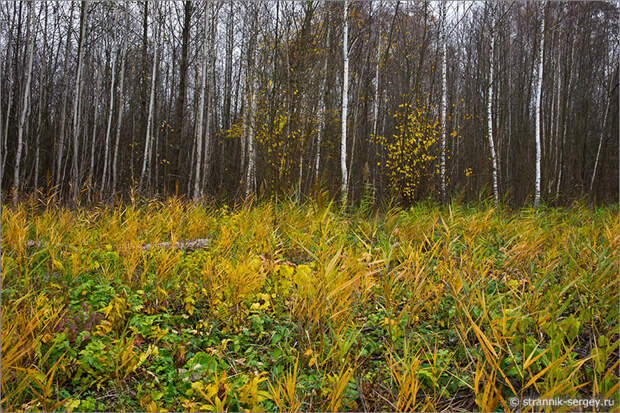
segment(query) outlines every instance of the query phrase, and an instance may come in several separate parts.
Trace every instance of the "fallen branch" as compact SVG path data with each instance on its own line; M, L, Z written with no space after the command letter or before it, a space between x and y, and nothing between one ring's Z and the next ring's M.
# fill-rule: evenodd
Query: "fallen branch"
M173 242L175 243L167 242L149 244L142 245L142 249L147 251L160 248L163 249L180 249L190 251L192 251L204 248L209 244L209 238L201 238L201 239Z
M199 239L171 242L152 243L141 245L141 250L148 251L156 249L174 249L190 251L194 251L200 249L206 248L208 246L210 239L208 238L199 238ZM45 241L33 240L29 240L25 242L27 247L35 248L39 248L46 245Z

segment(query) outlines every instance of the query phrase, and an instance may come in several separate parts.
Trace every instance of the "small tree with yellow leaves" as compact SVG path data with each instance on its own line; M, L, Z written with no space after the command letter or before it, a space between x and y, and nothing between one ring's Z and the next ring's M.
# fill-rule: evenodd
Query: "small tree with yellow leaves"
M385 166L393 194L400 196L405 202L411 202L422 185L434 176L440 173L436 162L438 150L437 146L441 133L441 127L431 114L429 106L421 105L413 106L409 103L402 103L393 114L394 122L394 133L391 138L378 136L374 139L383 146L386 155Z

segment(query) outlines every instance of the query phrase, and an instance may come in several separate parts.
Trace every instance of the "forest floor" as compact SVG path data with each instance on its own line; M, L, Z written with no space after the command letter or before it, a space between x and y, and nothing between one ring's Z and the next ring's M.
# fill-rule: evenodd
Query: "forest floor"
M527 410L512 399L530 397L613 398L618 409L618 206L590 207L579 203L569 208L510 209L455 203L441 207L423 203L409 209L393 209L377 213L361 209L346 212L333 205L264 202L239 208L217 208L171 200L116 207L67 209L29 204L2 208L1 381L2 410L149 411L299 410L308 411L355 410Z

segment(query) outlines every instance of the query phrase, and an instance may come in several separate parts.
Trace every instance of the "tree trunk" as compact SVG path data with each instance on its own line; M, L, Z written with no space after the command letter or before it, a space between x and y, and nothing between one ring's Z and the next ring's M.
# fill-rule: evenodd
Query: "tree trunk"
M567 65L567 84L565 94L563 116L563 127L562 138L560 148L558 171L558 175L556 183L556 198L559 198L563 171L564 167L564 149L566 138L569 113L571 105L570 99L572 95L571 91L572 89L574 50L575 37L573 37L571 41L570 56Z
M373 147L375 154L378 147L377 133L380 102L380 78L381 56L381 46L382 46L380 30L379 25L377 28L377 51L375 73L374 103L373 110L372 138L374 142ZM376 168L377 160L373 159L372 167L375 172L373 175L373 179L376 179Z
M90 152L89 174L88 183L89 189L91 189L91 185L95 182L94 176L95 158L96 134L97 130L97 124L99 112L99 104L95 100L94 106L93 131ZM95 97L99 95L99 91L101 88L101 93L103 96L103 86L101 85L102 81L100 76L98 76L97 84L95 93ZM107 163L108 151L108 147L107 136L106 138L105 157Z
M592 176L590 183L590 192L592 193L596 177L597 169L599 162L601 153L601 149L603 145L607 123L609 111L611 100L613 96L613 93L608 93L605 112L603 120L602 128L601 132L594 166ZM611 80L610 85L614 84ZM616 74L618 73L616 68Z
M56 171L55 184L60 192L62 189L62 176L64 149L67 109L67 105L69 86L66 81L68 77L68 64L71 45L71 28L73 24L73 16L74 4L72 1L70 11L69 24L67 32L64 61L64 67L63 72L65 80L62 103L60 126L60 131L58 139L58 148L56 156Z
M24 92L23 105L18 128L18 135L14 174L13 191L14 191L13 200L14 206L17 202L18 196L20 189L20 170L24 136L24 128L27 115L29 111L29 102L32 73L34 41L33 28L33 21L34 17L32 9L32 3L28 1L28 16L27 39L27 51L28 59L26 77L26 82Z
M245 181L246 169L246 142L248 134L248 113L249 99L247 103L249 91L249 85L248 85L250 74L249 62L251 53L249 49L250 42L247 39L247 23L244 23L241 42L241 56L247 56L247 58L241 59L238 72L236 85L235 112L237 112L239 99L239 92L243 71L245 68L245 80L243 83L243 87L241 90L241 107L240 109L242 117L242 134L239 140L240 142L240 170L239 168L241 181Z
M257 73L254 73L253 78L249 116L249 131L247 143L248 162L246 180L246 196L248 196L256 191L256 157L255 146L256 120L257 98L258 80ZM254 54L256 58L257 54L255 50Z
M158 37L158 30L159 22L154 22L155 32L153 36L155 40L153 43L154 47L154 53L152 69L150 95L147 121L146 126L145 142L142 167L139 185L139 187L142 191L145 177L149 172L150 159L149 159L151 140L152 123L153 119L154 109L155 86L157 71L159 46ZM155 0L153 9L154 11L158 10L158 1ZM160 16L157 16L157 20L160 21Z
M184 158L182 149L186 123L185 119L187 91L188 54L191 30L191 20L194 9L190 0L184 1L184 16L182 34L181 54L179 76L179 87L177 99L175 116L176 118L174 136L176 136L176 140L174 143L174 155L171 159L176 159L176 165L173 165L174 175L177 176L181 173L181 163Z
M108 161L110 150L110 137L114 106L114 94L115 78L118 52L113 58L110 89L109 102L109 109L107 122L105 142L104 153L104 161L101 185L101 189L105 188L108 171L108 167L109 161Z
M342 111L341 126L342 130L340 159L341 163L341 195L344 203L346 203L347 195L347 187L348 177L346 161L347 149L347 122L348 100L349 63L348 42L348 8L349 0L345 0L343 7L343 78L342 101Z
M440 168L441 194L442 202L446 203L446 116L447 94L447 50L446 5L446 1L441 1L441 42L442 52L442 86L441 109L441 128L442 134L441 141Z
M1 192L3 179L4 175L4 171L7 147L6 143L6 139L0 138L0 194ZM2 98L3 94L2 92L4 80L1 76L0 78L0 135L5 136L4 133L2 112ZM6 56L8 57L9 52L11 44L10 40L7 41ZM10 111L10 92L9 94L9 100L7 103L7 112ZM5 63L4 71L6 72L6 68L8 63L6 58ZM9 26L8 32L11 33L13 27ZM7 85L8 87L8 80ZM10 87L7 88L11 89ZM8 121L8 114L7 119Z
M38 189L38 177L39 173L40 153L40 138L42 131L42 124L43 102L43 70L41 70L39 78L39 97L38 106L37 125L35 139L35 154L34 177L34 183L33 187L36 192Z
M122 44L121 61L119 85L118 112L116 130L116 137L114 147L114 153L112 161L112 195L114 195L117 187L117 168L118 154L120 139L120 135L124 102L124 96L123 98L126 58L126 53L127 45L126 36L123 36ZM129 26L128 13L125 9L125 30L127 33ZM102 195L105 188L102 184Z
M72 169L72 198L74 203L76 202L79 190L79 167L78 163L79 145L80 116L79 109L80 97L82 89L82 78L81 74L83 65L84 53L84 45L86 33L87 19L86 13L87 13L88 0L82 1L80 25L80 36L78 50L78 60L77 64L75 85L74 89L75 93L73 107L73 146Z
M220 8L216 8L215 2L211 2L211 23L209 33L209 39L208 60L209 68L207 74L207 79L211 81L211 86L207 89L206 98L206 111L205 134L202 181L200 190L202 194L206 185L206 181L211 170L210 164L211 158L212 134L211 136L212 124L217 124L217 119L215 119L216 99L215 65L216 61L215 48L215 41L217 34L217 22Z
M493 97L493 86L494 64L495 31L496 19L496 11L494 6L492 13L493 13L490 34L489 72L488 100L487 103L488 130L487 130L492 162L493 174L493 190L495 203L498 204L499 200L498 181L497 171L498 171L497 159L494 142L493 133L493 113L492 109Z
M8 105L6 117L5 122L3 145L4 151L2 159L2 174L0 177L0 182L2 182L4 175L4 171L5 171L8 152L8 137L9 121L11 114L12 103L13 93L13 87L9 88Z
M534 205L538 206L540 202L541 178L541 160L542 156L541 151L541 105L542 91L543 69L545 22L545 10L546 0L543 0L540 7L540 35L539 54L538 58L539 62L538 69L538 76L536 96L535 120L536 158L536 169L535 196Z
M230 9L228 14L228 18L226 26L226 56L224 80L224 92L223 115L223 129L226 130L230 129L231 123L231 110L232 88L232 75L233 65L232 67L234 39L233 35L234 23L233 17L234 15L234 5L233 0L229 0Z
M354 197L354 192L351 187L352 183L351 182L353 174L353 164L357 142L359 111L360 104L359 102L361 94L361 88L365 75L366 69L368 68L370 61L370 48L368 48L366 59L357 83L354 96L355 98L355 105L353 119L353 127L352 136L353 134L348 171L347 193Z
M256 192L256 159L255 138L257 122L256 118L258 91L258 48L261 42L258 37L254 44L254 49L252 52L252 58L250 64L252 79L250 108L249 115L249 129L247 145L248 157L248 162L246 178L246 197ZM254 12L254 33L255 35L259 32L258 21L258 7Z
M325 23L327 27L327 31L324 50L325 55L323 69L323 74L319 94L320 92L321 105L319 127L317 135L315 164L314 171L314 178L317 185L319 181L321 147L323 134L327 125L327 88L328 66L329 50L331 38L331 25L329 19L329 9L326 1L325 6Z
M203 58L202 71L198 109L198 116L196 126L196 134L195 138L196 146L196 153L195 172L193 194L193 199L196 200L201 196L201 176L202 156L203 134L203 127L204 105L206 98L205 94L207 79L207 67L209 64L207 49L208 45L208 16L209 12L208 7L205 10L203 48Z

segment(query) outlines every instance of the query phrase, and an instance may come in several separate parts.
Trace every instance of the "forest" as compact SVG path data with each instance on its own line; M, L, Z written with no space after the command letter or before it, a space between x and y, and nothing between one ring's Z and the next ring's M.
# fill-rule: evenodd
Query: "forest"
M313 196L320 189L356 202L366 194L376 200L394 199L406 205L427 197L445 201L455 195L465 199L478 199L481 193L518 205L541 200L563 204L585 197L609 202L618 198L618 5L613 2L524 2L298 1L221 1L197 2L4 2L0 7L0 41L3 51L0 98L2 186L7 196L36 192L75 202L79 198L104 201L132 193L232 200L252 194L268 197L288 195Z
M0 1L0 410L5 411L515 411L619 411L619 245L619 1L279 0L91 1Z

